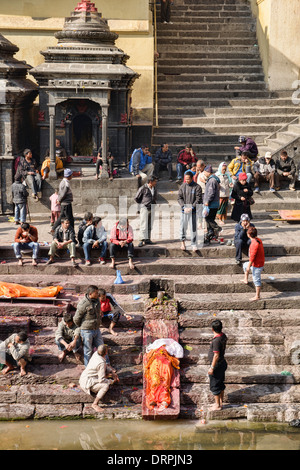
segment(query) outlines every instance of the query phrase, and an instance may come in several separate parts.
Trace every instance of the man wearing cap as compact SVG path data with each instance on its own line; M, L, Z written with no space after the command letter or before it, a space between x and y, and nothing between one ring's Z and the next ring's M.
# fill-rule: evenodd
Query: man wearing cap
M25 149L23 153L24 157L20 159L17 171L17 176L21 175L31 189L34 200L38 201L38 193L41 197L41 192L42 180L41 176L39 172L37 162L33 158L32 153L30 149Z
M235 226L234 245L235 243L236 253L235 257L236 261L236 264L241 265L242 261L242 255L243 251L247 251L248 255L248 251L251 241L247 235L247 230L255 225L250 222L250 218L248 214L242 214L239 222Z
M272 158L271 152L266 152L265 157L262 157L254 163L253 167L254 175L254 191L259 193L259 186L261 182L268 182L270 187L270 192L275 192L275 183L276 177L275 170L276 172L275 162Z
M258 149L256 144L253 139L244 136L240 136L239 139L239 143L242 144L238 147L237 145L235 148L237 156L242 154L242 152L247 152L248 154L249 159L255 161L257 157L258 153Z
M70 186L70 182L72 178L73 172L69 169L64 169L64 177L59 186L58 195L58 201L61 206L61 212L60 216L55 223L52 228L53 233L60 224L62 219L66 218L70 221L70 225L74 228L74 220L72 208L73 194Z
M280 158L276 162L276 169L277 173L276 177L277 179L276 184L278 191L280 188L280 182L284 180L289 182L289 189L295 192L295 186L297 175L296 166L294 160L288 156L287 152L283 150L280 154Z
M203 215L205 218L207 229L207 231L204 237L204 243L209 244L213 237L217 237L222 230L218 225L215 220L217 213L219 208L220 180L217 175L213 174L211 165L207 165L204 170L204 174L207 179L205 190L203 198Z

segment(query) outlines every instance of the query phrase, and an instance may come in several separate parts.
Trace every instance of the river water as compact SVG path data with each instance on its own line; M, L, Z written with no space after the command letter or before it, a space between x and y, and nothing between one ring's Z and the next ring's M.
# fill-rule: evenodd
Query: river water
M300 429L291 427L286 424L258 423L250 423L246 421L218 422L212 422L208 424L201 424L197 421L181 420L165 422L161 421L123 420L51 420L47 421L34 421L0 422L0 450L108 450L120 451L124 450L135 451L173 451L222 450L300 450Z

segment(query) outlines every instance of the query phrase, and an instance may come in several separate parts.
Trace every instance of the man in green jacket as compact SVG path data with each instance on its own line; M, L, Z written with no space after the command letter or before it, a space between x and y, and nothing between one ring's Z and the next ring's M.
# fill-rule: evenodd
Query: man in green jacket
M80 331L83 344L84 365L87 366L92 354L94 346L97 348L104 343L100 330L101 320L101 310L98 287L93 285L90 285L85 296L78 302L77 309L74 316L74 322L77 327L80 327Z

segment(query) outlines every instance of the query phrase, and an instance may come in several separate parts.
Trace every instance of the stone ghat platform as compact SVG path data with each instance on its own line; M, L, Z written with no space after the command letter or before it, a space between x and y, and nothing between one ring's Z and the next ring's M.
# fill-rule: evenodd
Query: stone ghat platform
M41 255L38 267L33 267L27 254L23 268L18 267L10 243L17 227L1 219L0 280L35 286L62 285L64 290L55 302L17 300L0 302L0 340L21 329L28 330L33 360L25 377L20 377L19 370L0 376L0 419L90 418L101 419L137 419L142 417L144 304L147 298L156 296L158 290L164 290L177 301L179 310L178 320L179 340L184 349L180 372L180 418L207 420L289 421L300 418L300 312L299 308L300 260L299 226L256 217L254 221L266 248L266 262L263 278L261 301L249 302L255 291L251 277L248 285L242 284L243 268L235 264L233 246L227 246L226 242L233 239L234 223L228 220L223 229L225 244L202 247L195 253L181 250L178 239L156 238L154 245L135 249L135 270L130 270L126 259L116 259L125 284L114 284L116 273L108 264L101 266L94 257L92 267L85 267L82 254L78 249L78 268L72 267L67 257L60 258L54 265L46 266L43 257L47 257L47 247L41 247ZM119 374L120 383L112 386L105 397L104 412L98 415L91 407L91 398L82 392L77 383L84 366L76 363L70 354L61 365L58 360L58 350L54 342L55 330L65 311L75 311L77 303L90 284L96 284L113 293L120 304L133 317L129 322L123 317L116 328L118 336L110 335L104 323L102 330L104 341L109 345L111 362ZM228 339L225 401L223 411L210 411L213 398L209 391L207 354L212 335L210 323L217 318L221 320ZM41 220L37 224L43 240L49 230L49 224Z

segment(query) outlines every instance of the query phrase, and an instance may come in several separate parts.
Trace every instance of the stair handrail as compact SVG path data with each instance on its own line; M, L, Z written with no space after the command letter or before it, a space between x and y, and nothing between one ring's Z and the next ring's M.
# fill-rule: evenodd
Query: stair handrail
M150 0L151 7L153 15L153 25L154 47L154 107L155 119L155 123L154 127L158 128L159 127L158 122L158 66L157 62L158 58L157 47L157 15L156 0Z
M297 121L299 122L300 116L296 116L293 120L283 126L271 134L264 138L264 142L266 142L267 139L271 139L275 137L276 137L277 133L282 132L286 130L287 130L290 125L296 124L296 120Z

